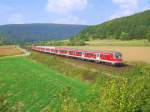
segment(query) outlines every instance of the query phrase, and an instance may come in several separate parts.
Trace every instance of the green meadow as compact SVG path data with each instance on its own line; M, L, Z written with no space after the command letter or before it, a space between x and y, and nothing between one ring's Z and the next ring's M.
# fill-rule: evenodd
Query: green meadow
M42 110L50 105L56 106L56 101L57 103L58 99L54 97L66 87L70 87L71 88L71 92L70 92L72 97L77 99L81 101L85 98L84 95L85 92L88 87L88 85L83 83L79 81L65 76L47 68L46 66L39 64L25 58L8 58L6 59L0 59L0 94L7 94L7 102L9 102L9 108L17 106L17 108L20 108L22 112L23 111L33 112L36 111L42 111Z

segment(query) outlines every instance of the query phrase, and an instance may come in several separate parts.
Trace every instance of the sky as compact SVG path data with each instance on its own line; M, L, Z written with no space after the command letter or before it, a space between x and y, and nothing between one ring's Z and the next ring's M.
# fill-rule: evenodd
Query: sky
M150 9L150 0L0 0L0 25L9 24L15 24L36 23L50 23L71 24L81 24L92 25L99 24L112 19L124 16L126 16L139 12L149 9Z

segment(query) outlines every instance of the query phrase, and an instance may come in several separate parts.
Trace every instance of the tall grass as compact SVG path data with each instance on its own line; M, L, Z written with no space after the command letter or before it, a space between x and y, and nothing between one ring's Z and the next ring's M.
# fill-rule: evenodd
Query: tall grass
M74 77L72 78L78 79L82 81L89 81L87 82L91 81L91 82L95 80L97 76L98 72L99 71L94 71L90 70L90 67L86 67L81 65L81 63L79 66L79 63L75 63L75 61L71 60L67 59L69 60L59 57L55 56L50 55L52 56L42 54L37 52L32 52L30 56L27 58L34 60L32 61L37 61L35 62L40 63L50 68L51 69L56 70L58 72L63 74L67 76Z
M72 99L69 95L69 91L65 89L64 88L64 92L58 96L61 100L60 108L59 112L149 112L150 110L150 65L136 65L135 68L130 71L125 73L121 73L120 75L124 75L124 77L126 73L126 78L122 78L118 79L110 78L109 79L105 77L99 78L96 83L93 84L89 90L86 97L89 98L83 102L80 102L75 99Z

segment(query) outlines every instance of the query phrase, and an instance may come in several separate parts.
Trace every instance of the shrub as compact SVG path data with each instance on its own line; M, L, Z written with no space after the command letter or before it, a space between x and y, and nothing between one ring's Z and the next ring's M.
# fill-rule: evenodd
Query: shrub
M120 37L121 40L129 40L129 34L125 32L121 32Z
M5 41L4 37L0 35L0 45L2 45L6 42Z
M130 85L127 79L123 79L122 81L118 81L114 80L110 81L104 88L103 93L101 99L101 107L103 111L110 112L126 112L124 111L130 112L128 111L133 112L140 111L142 110L141 105L143 104L142 100L143 96L143 90L144 90L143 86L138 86L133 92L133 86L137 86L133 84L132 84ZM132 85L132 87L130 86Z
M146 37L150 43L150 30L148 33L147 31Z
M149 105L150 92L149 87L150 75L150 71L147 69L150 67L136 66L132 71L122 74L120 75L122 76L126 75L130 76L127 78L117 79L113 79L109 81L107 81L106 85L103 87L102 92L100 99L101 103L101 109L105 112L142 112L148 110L147 112L149 111L149 108L146 107Z
M65 89L64 91L59 94L60 103L59 110L58 112L148 112L150 111L149 106L149 98L150 94L149 87L147 83L149 82L149 78L147 76L140 76L134 80L126 79L128 78L116 79L107 79L104 85L104 83L101 79L96 83L94 84L92 88L89 89L88 99L83 102L79 102L75 99L70 96L70 92L69 88Z
M51 112L57 112L55 111L60 112L80 112L81 110L81 105L80 104L82 103L78 103L77 99L73 98L72 99L71 92L72 94L71 90L72 91L71 87L67 87L63 88L63 90L57 93L56 97L55 95L56 99L58 99L56 105L55 103L55 108L53 107L49 107L48 111Z
M86 45L85 42L85 40L81 40L71 39L69 45L74 46L82 46Z

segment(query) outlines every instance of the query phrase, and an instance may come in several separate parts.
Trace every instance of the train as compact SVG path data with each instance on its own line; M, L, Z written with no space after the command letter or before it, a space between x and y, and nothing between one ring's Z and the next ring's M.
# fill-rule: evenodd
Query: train
M98 63L102 63L114 65L121 65L123 63L122 54L120 52L114 51L104 51L98 50L100 51L94 50L83 50L79 49L67 48L60 47L48 46L37 46L33 45L32 47L32 51L33 50L41 52L53 54L67 57L78 58L78 59L92 61Z

